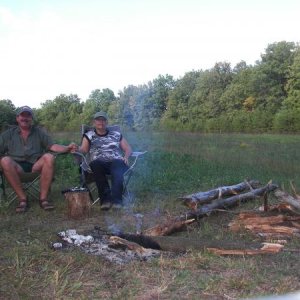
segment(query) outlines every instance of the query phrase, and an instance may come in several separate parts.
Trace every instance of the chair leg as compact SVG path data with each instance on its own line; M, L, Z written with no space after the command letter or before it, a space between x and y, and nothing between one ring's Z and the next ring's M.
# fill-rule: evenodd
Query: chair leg
M94 201L93 202L91 205L92 206L101 200L100 199L99 197Z
M22 186L25 193L32 198L39 201L39 196L40 192L39 185L40 175L33 180L34 181L28 182L22 182ZM18 198L15 192L13 191L7 196L7 200L8 204L9 205L15 201Z
M2 171L0 171L0 178L1 182L0 184L0 188L2 191L2 192L0 191L0 203L2 200L2 196L5 197L6 197L5 182L4 175Z

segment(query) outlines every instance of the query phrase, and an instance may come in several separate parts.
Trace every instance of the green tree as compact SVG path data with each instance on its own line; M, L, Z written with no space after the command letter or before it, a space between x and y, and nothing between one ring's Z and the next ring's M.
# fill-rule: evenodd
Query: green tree
M276 115L274 121L274 126L276 130L283 131L288 131L295 132L300 131L300 50L298 47L295 53L295 57L293 63L290 68L289 72L288 79L286 86L287 98L283 102L282 108Z
M16 122L16 113L15 111L16 109L14 105L11 100L5 99L1 100L0 101L0 131L1 131L8 125L17 123Z
M149 117L147 114L147 107L146 103L150 96L150 90L147 85L143 85L135 86L131 85L124 88L119 94L120 112L123 118L122 125L129 128L134 129L141 129L147 127L149 124Z
M289 69L293 62L294 58L295 43L282 41L277 43L270 44L267 48L265 54L262 54L261 61L255 69L255 75L252 82L255 93L254 97L256 98L256 108L260 110L267 110L271 114L276 113L281 107L283 101L287 96L285 88L288 79Z
M167 107L162 119L162 124L168 128L172 128L178 130L186 128L188 126L188 122L190 118L190 111L189 106L190 98L195 88L198 81L198 78L202 75L203 71L192 71L187 73L181 78L177 80L175 86L169 91L167 101Z
M150 95L146 102L146 107L150 125L158 125L159 122L162 116L166 111L167 107L168 96L170 92L175 86L175 81L171 75L164 76L160 75L155 79L149 83Z
M229 63L223 62L225 63L216 63L213 68L202 73L199 77L196 85L194 89L190 98L189 104L190 116L190 120L193 124L192 127L196 130L202 127L202 129L207 128L205 129L215 128L215 124L213 120L209 121L210 125L208 126L204 125L211 119L216 119L224 112L221 100L223 94L231 83L233 79L233 73L231 67Z
M41 104L41 108L38 110L37 115L39 122L49 130L54 131L61 131L74 129L78 129L81 122L80 114L82 113L82 104L79 97L75 94L70 94L69 96L62 94L52 100L48 100Z
M89 124L92 120L92 116L98 111L103 111L107 113L109 112L109 107L115 103L116 99L116 98L113 91L107 88L101 90L99 89L93 90L84 104L83 111L82 121ZM112 117L114 116L109 116Z

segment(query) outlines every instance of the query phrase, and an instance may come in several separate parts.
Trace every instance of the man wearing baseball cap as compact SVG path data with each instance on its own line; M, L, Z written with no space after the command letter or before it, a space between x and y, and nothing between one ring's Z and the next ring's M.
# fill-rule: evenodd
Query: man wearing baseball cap
M76 150L76 146L73 142L67 146L55 144L50 136L42 129L33 125L34 114L32 110L29 106L21 106L16 113L16 120L18 125L10 128L0 135L0 165L6 178L18 196L19 202L16 208L16 213L21 213L27 211L28 207L28 203L26 195L21 183L20 174L24 172L37 172L41 174L40 183L40 207L45 210L51 210L55 207L48 201L48 195L54 172L54 155L48 151L60 153L70 152Z

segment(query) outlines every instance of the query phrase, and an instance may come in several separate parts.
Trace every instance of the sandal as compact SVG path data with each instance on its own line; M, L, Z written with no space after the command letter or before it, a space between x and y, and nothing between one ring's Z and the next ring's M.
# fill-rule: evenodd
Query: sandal
M50 204L47 199L40 199L39 203L41 208L46 211L51 210L53 210L54 209L54 205Z
M20 199L18 206L16 208L16 213L24 213L26 212L28 208L28 204L26 199L22 199L21 201Z

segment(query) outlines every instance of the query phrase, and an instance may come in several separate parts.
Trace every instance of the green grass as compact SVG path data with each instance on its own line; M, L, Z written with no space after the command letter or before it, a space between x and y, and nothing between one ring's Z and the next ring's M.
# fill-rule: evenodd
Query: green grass
M85 254L76 249L71 251L54 251L48 246L57 239L57 232L67 229L74 228L80 231L91 229L96 225L106 227L114 223L127 232L131 232L135 229L133 213L139 212L144 214L144 229L163 221L168 216L174 216L187 209L176 199L183 195L241 182L247 178L260 180L263 185L271 180L290 193L292 181L299 193L300 182L300 140L298 135L272 135L212 134L208 135L185 133L151 133L128 132L124 133L134 150L149 151L138 163L134 177L130 184L130 189L134 194L134 203L129 211L121 213L101 212L98 205L93 206L90 218L82 221L69 220L66 211L66 202L60 190L79 185L78 169L71 155L59 155L56 161L56 173L51 195L56 207L55 212L44 212L33 202L29 211L23 215L15 215L14 205L7 207L3 205L0 211L0 241L1 245L0 264L0 299L231 299L272 294L282 294L295 291L300 289L300 271L299 252L284 252L274 255L235 257L221 257L205 251L189 251L184 254L169 255L165 254L149 262L135 262L122 266L112 264L99 257ZM228 212L214 214L201 219L186 232L179 233L175 235L205 240L260 241L248 232L231 233L226 226L235 214ZM65 143L72 141L79 142L80 137L76 134L69 134L56 135L57 141ZM252 209L262 204L259 199L233 210ZM285 248L300 249L299 238L293 238Z

